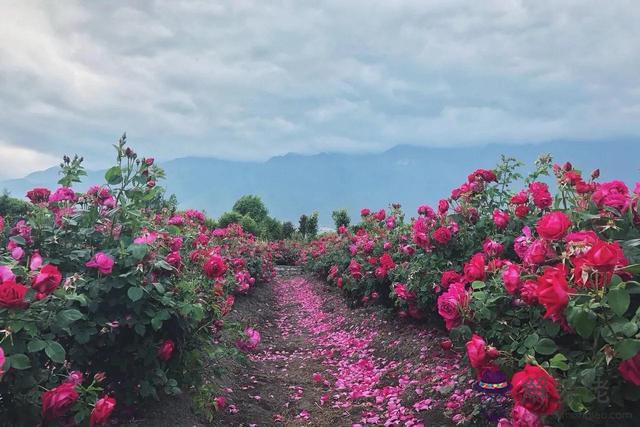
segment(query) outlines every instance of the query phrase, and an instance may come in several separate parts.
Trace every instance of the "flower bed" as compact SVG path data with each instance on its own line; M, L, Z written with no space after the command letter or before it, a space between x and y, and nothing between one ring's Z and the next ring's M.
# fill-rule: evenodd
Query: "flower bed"
M222 318L233 306L233 292L247 292L256 281L268 281L274 274L269 247L235 226L213 230L206 227L204 213L193 210L178 212L156 183L164 175L151 158L139 158L123 138L117 146L117 164L106 172L104 185L93 186L81 194L70 187L84 175L81 158L65 159L62 165L60 187L54 191L38 187L26 195L33 205L26 216L8 225L0 218L0 361L0 418L8 425L33 425L46 423L103 425L114 409L131 407L143 398L179 393L181 387L197 383L201 367L213 349L211 333L223 326Z
M640 296L638 254L640 183L633 192L621 181L598 182L599 170L585 175L568 164L552 166L550 158L540 158L534 171L524 178L517 171L518 163L507 158L494 170L477 170L446 199L440 200L436 209L421 205L417 216L406 223L399 205L373 213L363 208L361 223L311 242L301 253L300 262L362 304L378 300L396 306L399 315L443 323L458 349L465 348L470 367L480 379L502 372L508 375L513 407L504 414L500 426L541 426L544 422L565 425L576 423L599 425L602 420L630 421L637 411L633 402L640 398ZM555 177L555 195L542 178L548 175Z

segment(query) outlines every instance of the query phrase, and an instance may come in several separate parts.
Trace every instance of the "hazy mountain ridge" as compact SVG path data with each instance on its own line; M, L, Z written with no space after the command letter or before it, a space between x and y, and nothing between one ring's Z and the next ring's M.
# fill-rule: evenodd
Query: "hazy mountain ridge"
M597 167L602 170L602 179L620 179L631 185L640 179L640 141L617 141L613 142L553 142L541 144L519 145L498 144L481 147L434 148L430 147L398 146L382 153L366 154L349 154L327 153L312 155L289 154L272 158L264 162L231 161L202 157L184 157L160 163L167 173L167 179L162 184L172 193L176 194L182 206L203 209L213 216L218 216L232 206L235 200L245 194L256 194L262 197L274 217L296 221L300 214L319 210L321 225L331 225L330 213L333 209L344 207L355 217L361 207L380 208L394 202L400 202L411 216L419 204L432 203L449 195L451 189L464 181L468 173L477 168L491 168L497 163L501 154L518 158L530 166L540 153L551 153L558 162L570 161L586 173ZM17 197L21 197L30 189L37 186L55 187L59 175L56 167L30 174L24 178L0 182L0 188L5 188ZM102 182L104 171L87 171L81 190L93 183Z

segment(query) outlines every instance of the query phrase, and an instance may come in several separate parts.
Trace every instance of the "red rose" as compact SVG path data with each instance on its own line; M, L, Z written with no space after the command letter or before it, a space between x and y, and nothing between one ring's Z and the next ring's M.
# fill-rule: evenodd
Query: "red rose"
M104 424L108 419L116 404L116 400L108 395L97 400L93 410L92 411L90 417L90 427L98 426Z
M181 270L182 266L182 259L180 253L177 251L173 251L168 254L165 259L167 263L174 267L177 270Z
M174 342L170 339L165 339L167 340L163 341L158 350L157 354L159 359L165 362L166 362L171 358L174 348Z
M477 280L481 281L485 279L485 261L484 254L480 253L476 253L464 266L464 273L468 281L473 281Z
M629 205L630 200L628 187L621 181L614 180L612 181L599 184L592 196L592 200L599 208L606 207L612 207L622 212L626 211Z
M538 287L538 282L534 280L526 280L522 285L520 291L520 296L525 303L530 304L534 304L538 303L537 291Z
M365 217L370 215L370 210L367 208L362 208L360 212L361 216Z
M445 338L440 341L440 347L444 350L446 351L451 349L453 346L453 344L452 342L449 338Z
M529 196L526 190L523 190L511 197L510 202L510 203L518 205L523 205L529 202Z
M453 270L447 270L442 273L441 278L440 284L443 289L448 289L449 285L452 283L461 281L462 277L463 276L459 273Z
M597 241L586 253L583 257L585 264L601 272L611 272L618 266L625 265L628 263L619 244L616 242L611 242Z
M636 385L636 386L640 386L640 353L637 353L634 357L625 360L620 363L619 367L619 371L623 378L628 381Z
M42 394L42 417L46 420L52 420L60 417L66 414L66 413L76 401L78 399L79 395L75 389L75 385L71 383L64 383Z
M568 303L569 299L568 293L569 289L566 279L566 273L563 267L549 267L545 268L543 275L538 278L537 296L539 303L545 307L546 311L544 317L557 321L564 319L563 314L564 310Z
M451 239L451 231L446 227L440 227L434 231L433 235L433 239L439 243L444 244L448 243Z
M476 334L473 334L471 340L466 343L466 347L467 353L471 366L477 370L485 366L488 360L486 349L487 345L483 338Z
M445 321L446 328L449 330L460 325L462 322L462 314L468 306L469 300L469 294L462 283L455 282L450 285L448 290L441 295L439 297L437 301L438 312Z
M563 212L557 211L544 214L537 223L536 228L539 235L544 238L550 240L558 240L565 236L571 224L570 219Z
M227 268L226 264L221 256L217 255L213 255L205 261L203 267L204 271L207 277L213 279L221 277L226 272Z
M524 370L520 371L513 375L512 380L512 395L516 404L521 406L537 414L543 414L548 415L553 413L559 409L560 405L560 396L556 386L556 380L541 368L537 366L526 365Z
M449 202L445 199L441 199L438 203L438 210L440 214L444 214L448 211L449 207Z
M50 294L58 287L62 280L62 276L60 272L56 266L48 264L41 268L40 272L33 278L32 283L32 288L38 292L42 294Z
M26 197L34 204L45 203L49 201L49 197L51 193L47 188L35 188L27 192Z
M0 306L7 308L25 308L28 304L24 301L24 297L28 290L26 286L16 283L14 278L3 282L0 285Z
M524 261L529 264L538 265L544 263L548 259L554 256L555 254L549 245L546 241L542 239L538 239L533 242L526 250L524 257Z
M384 253L380 258L380 266L386 270L390 270L396 267L396 265L393 260L391 256L387 253Z
M551 195L548 190L548 186L546 184L539 182L534 182L529 185L529 191L531 192L534 204L540 209L544 209L552 205L552 199Z
M503 283L505 288L509 294L514 294L518 287L520 283L520 268L514 264L510 264L502 273L502 277Z
M525 205L517 205L514 212L517 218L522 218L526 217L529 213L529 207Z
M493 212L493 221L497 228L499 229L503 229L507 227L509 222L509 214L499 209L495 209Z

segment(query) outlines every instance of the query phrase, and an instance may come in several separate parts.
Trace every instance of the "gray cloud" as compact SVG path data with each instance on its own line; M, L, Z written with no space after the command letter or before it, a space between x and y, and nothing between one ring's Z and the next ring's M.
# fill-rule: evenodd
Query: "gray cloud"
M534 142L555 139L592 139L637 136L640 132L640 8L635 1L417 1L257 1L53 2L16 0L2 3L3 24L0 29L0 153L31 159L1 173L0 177L20 174L51 164L64 153L82 152L92 166L101 166L119 132L126 130L137 150L166 158L188 155L210 155L228 158L261 159L288 152L351 151L381 150L402 143L433 145L467 145L494 142Z

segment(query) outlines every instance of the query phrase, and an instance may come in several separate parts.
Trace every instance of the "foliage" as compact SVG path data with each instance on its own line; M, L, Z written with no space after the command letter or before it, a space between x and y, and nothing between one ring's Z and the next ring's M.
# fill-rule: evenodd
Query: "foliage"
M350 223L350 218L346 209L337 209L332 212L332 218L334 222L336 230L340 228L341 226L346 227L348 227Z
M255 282L269 280L273 275L270 249L236 225L213 230L206 227L204 214L194 210L175 212L175 200L164 199L164 191L157 183L164 175L151 158L141 158L129 147L124 136L116 145L117 161L105 174L105 185L93 185L86 193L78 193L70 187L85 175L81 158L65 158L61 170L61 187L54 191L42 188L29 191L30 207L23 219L6 224L6 232L0 233L3 248L0 252L0 323L2 327L0 350L4 364L0 368L0 416L6 425L36 425L40 423L83 424L108 417L114 405L131 405L145 398L179 393L182 386L197 383L200 369L215 349L210 335L221 325L220 321L233 304L232 292L247 292Z
M346 228L314 241L301 251L300 261L310 270L322 275L359 303L378 300L396 307L400 315L440 323L449 330L453 342L466 348L471 368L480 379L489 371L500 371L512 376L514 406L512 423L517 426L524 413L535 426L545 421L571 425L572 420L584 424L623 415L627 418L637 415L634 402L640 399L640 271L639 267L640 183L632 193L622 181L598 182L599 170L587 176L568 163L562 166L553 165L549 156L541 156L533 172L525 177L518 172L519 162L505 157L495 170L477 170L436 207L420 206L417 216L407 224L398 204L374 213L363 208L362 219L351 234ZM539 180L546 176L555 176L557 192L554 196L547 184ZM545 385L533 395L532 384ZM512 190L512 186L525 184L525 189Z
M232 210L244 216L249 216L257 223L261 222L267 217L268 211L260 197L255 195L246 195L238 199L233 206Z

